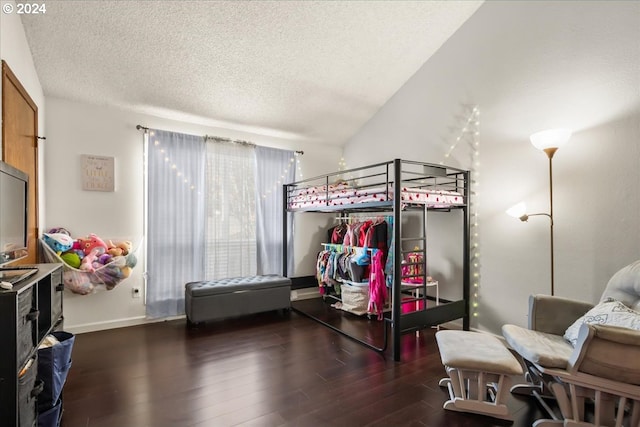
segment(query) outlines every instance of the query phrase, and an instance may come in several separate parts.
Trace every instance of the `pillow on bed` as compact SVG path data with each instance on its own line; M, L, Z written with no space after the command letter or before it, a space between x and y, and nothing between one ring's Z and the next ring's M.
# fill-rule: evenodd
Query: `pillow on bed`
M577 341L579 329L582 323L593 324L599 324L616 326L640 330L640 313L633 310L625 305L621 302L610 298L608 298L597 305L576 321L565 331L564 338L567 340L575 347Z

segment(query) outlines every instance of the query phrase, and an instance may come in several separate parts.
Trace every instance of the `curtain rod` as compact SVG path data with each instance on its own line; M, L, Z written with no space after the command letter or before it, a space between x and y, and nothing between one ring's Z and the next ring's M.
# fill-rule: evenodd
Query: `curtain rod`
M240 144L240 145L251 146L255 147L256 145L255 143L247 142L249 141L239 140L234 140L227 138L214 136L210 136L205 134L203 137L206 141L213 140L211 141L222 142L228 142Z
M204 135L203 137L205 141L210 140L221 142L229 142L236 143L249 146L257 146L256 144L247 141L239 140L234 140L227 138ZM139 124L135 126L137 130L143 130L147 133L150 129ZM295 150L294 152L299 155L303 155L305 151L299 150Z

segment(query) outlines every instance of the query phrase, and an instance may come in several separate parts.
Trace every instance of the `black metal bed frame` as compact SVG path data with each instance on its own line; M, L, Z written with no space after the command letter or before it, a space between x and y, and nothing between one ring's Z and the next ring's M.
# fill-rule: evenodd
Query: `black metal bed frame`
M393 251L394 259L391 318L384 317L384 341L382 347L377 347L334 326L308 313L294 309L296 311L380 354L384 354L387 350L389 323L392 335L392 353L395 361L401 361L401 335L450 321L463 318L463 330L469 330L470 270L470 224L469 207L470 193L469 172L458 168L406 160L395 159L391 161L340 171L283 185L283 242L288 242L288 214L298 212L327 212L344 214L368 212L392 212L393 220L394 245L388 251ZM463 268L463 299L455 301L440 300L443 304L423 309L408 313L401 313L402 297L401 282L403 277L401 267L402 253L402 212L421 209L423 213L424 238L426 243L426 230L427 212L436 210L441 211L462 210L463 244L462 264ZM385 196L381 200L349 205L333 205L330 201L329 187L332 182L347 175L351 177L357 176L349 188L361 189L376 188L384 184L387 189ZM393 188L393 195L400 195L402 187L425 188L455 191L463 196L463 203L458 205L430 207L423 203L414 203L401 200L399 196L395 197L389 196L389 187ZM289 204L290 196L317 185L323 185L327 192L324 205L304 208L291 208ZM287 258L288 252L287 245L283 244L283 275L287 276L288 271ZM426 269L424 274L422 298L426 298Z

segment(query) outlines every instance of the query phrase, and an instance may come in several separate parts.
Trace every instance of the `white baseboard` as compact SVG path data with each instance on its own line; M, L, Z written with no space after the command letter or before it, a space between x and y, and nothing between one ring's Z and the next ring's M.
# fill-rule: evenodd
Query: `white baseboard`
M74 334L78 334L125 327L134 326L145 324L161 322L179 319L185 319L184 315L181 316L174 316L169 318L157 319L148 319L144 316L140 316L122 319L99 322L89 323L78 325L65 325L64 330Z
M98 331L139 325L179 319L185 319L184 315L160 319L148 319L144 316L140 316L106 321L81 324L79 325L65 325L64 330L74 334L78 334ZM291 301L315 298L320 298L319 291L317 287L312 288L305 288L291 291Z
M316 298L320 298L319 288L315 287L313 288L305 288L291 291L291 299L292 301L308 299Z

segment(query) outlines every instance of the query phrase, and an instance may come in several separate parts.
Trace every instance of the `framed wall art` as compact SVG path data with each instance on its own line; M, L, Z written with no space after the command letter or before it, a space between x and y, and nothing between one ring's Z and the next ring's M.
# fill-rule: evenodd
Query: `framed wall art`
M82 183L82 189L86 191L96 191L111 192L115 191L114 169L115 163L115 158L113 157L90 155L81 155Z

